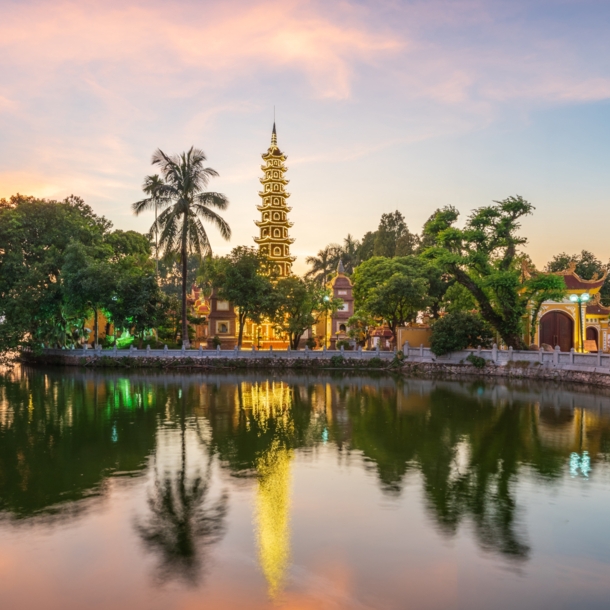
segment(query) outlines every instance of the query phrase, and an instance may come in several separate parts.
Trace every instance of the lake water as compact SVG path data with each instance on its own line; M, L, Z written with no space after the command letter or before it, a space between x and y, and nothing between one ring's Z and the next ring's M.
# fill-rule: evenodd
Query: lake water
M215 375L15 368L0 375L0 609L116 610L267 609L555 609L607 609L610 605L610 394L549 385L407 380L379 377L248 373Z

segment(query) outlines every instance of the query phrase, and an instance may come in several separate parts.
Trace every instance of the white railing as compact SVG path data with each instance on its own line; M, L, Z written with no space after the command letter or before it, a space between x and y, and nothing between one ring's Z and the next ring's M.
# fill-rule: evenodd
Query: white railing
M113 358L131 357L136 358L192 358L196 359L211 358L276 359L330 359L336 356L342 356L347 359L356 359L369 360L375 358L390 360L394 358L396 352L375 350L364 350L360 348L356 350L311 350L307 348L300 350L277 350L227 349L223 350L219 348L212 350L200 348L196 349L149 349L132 348L120 350L115 348L105 349L98 348L72 349L61 349L47 348L42 351L46 355L51 355L77 357L92 357L101 356Z
M311 350L307 348L300 350L284 350L220 349L211 350L202 348L196 349L149 349L138 349L133 347L126 350L93 348L75 349L57 349L47 348L42 351L46 355L77 357L140 358L171 358L215 359L219 358L232 359L238 358L249 359L330 359L337 356L341 356L347 359L366 360L378 358L388 361L394 358L396 351L364 350L360 348L353 350ZM561 352L558 347L554 351L499 349L495 346L491 349L474 348L437 356L428 347L412 347L406 342L402 350L407 361L420 362L433 362L451 364L466 364L471 354L501 366L512 362L526 364L537 363L546 367L559 368L598 369L610 369L610 354L594 353Z
M434 355L430 349L422 346L416 348L409 346L407 341L403 348L404 356L410 360L432 361L451 364L467 363L467 358L472 354L499 365L505 365L511 362L536 363L549 367L610 368L610 354L596 353L578 353L573 349L569 352L561 352L557 346L553 351L537 350L514 350L510 348L506 350L499 350L496 345L491 349L470 349L439 356Z

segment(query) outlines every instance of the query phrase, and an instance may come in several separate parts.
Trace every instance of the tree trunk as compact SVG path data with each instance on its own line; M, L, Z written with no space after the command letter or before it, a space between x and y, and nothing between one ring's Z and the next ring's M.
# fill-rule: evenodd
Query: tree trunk
M242 345L243 335L243 330L246 318L246 314L241 314L240 312L239 318L239 322L240 326L238 336L238 340L237 344L240 349L241 349Z
M97 308L94 308L94 347L96 347L98 343L98 312Z
M185 229L183 232L181 258L182 256L182 345L189 348L188 324L187 315L187 274L188 268L187 253L186 240L187 236L186 229L187 226L185 217Z

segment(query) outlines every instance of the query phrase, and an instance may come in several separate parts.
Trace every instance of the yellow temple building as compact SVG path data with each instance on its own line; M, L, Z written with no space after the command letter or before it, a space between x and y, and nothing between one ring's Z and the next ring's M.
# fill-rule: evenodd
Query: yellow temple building
M566 288L566 296L561 302L545 301L541 308L536 329L529 342L539 345L559 346L562 351L569 351L573 348L577 351L594 352L601 351L606 352L610 351L610 307L606 307L601 304L600 291L606 280L608 273L607 268L602 277L595 277L590 280L584 280L575 271L575 263L571 263L567 270L559 273L563 278Z

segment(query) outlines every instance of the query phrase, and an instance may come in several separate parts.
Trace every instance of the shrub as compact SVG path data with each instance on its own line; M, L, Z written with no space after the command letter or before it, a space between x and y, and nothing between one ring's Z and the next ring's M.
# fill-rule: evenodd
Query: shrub
M339 367L344 365L344 359L342 356L338 355L336 356L332 356L330 360L330 363L332 367Z
M432 353L440 355L476 346L491 347L494 335L490 326L478 315L467 312L454 312L446 315L434 323L430 340Z
M213 340L212 338L212 343L215 349L219 346L221 345L221 341L218 335L214 335Z
M483 358L472 353L465 359L469 362L475 367L478 368L484 368L486 364L486 360Z
M383 365L383 361L381 358L377 357L372 357L368 362L368 367L371 368L381 368Z

